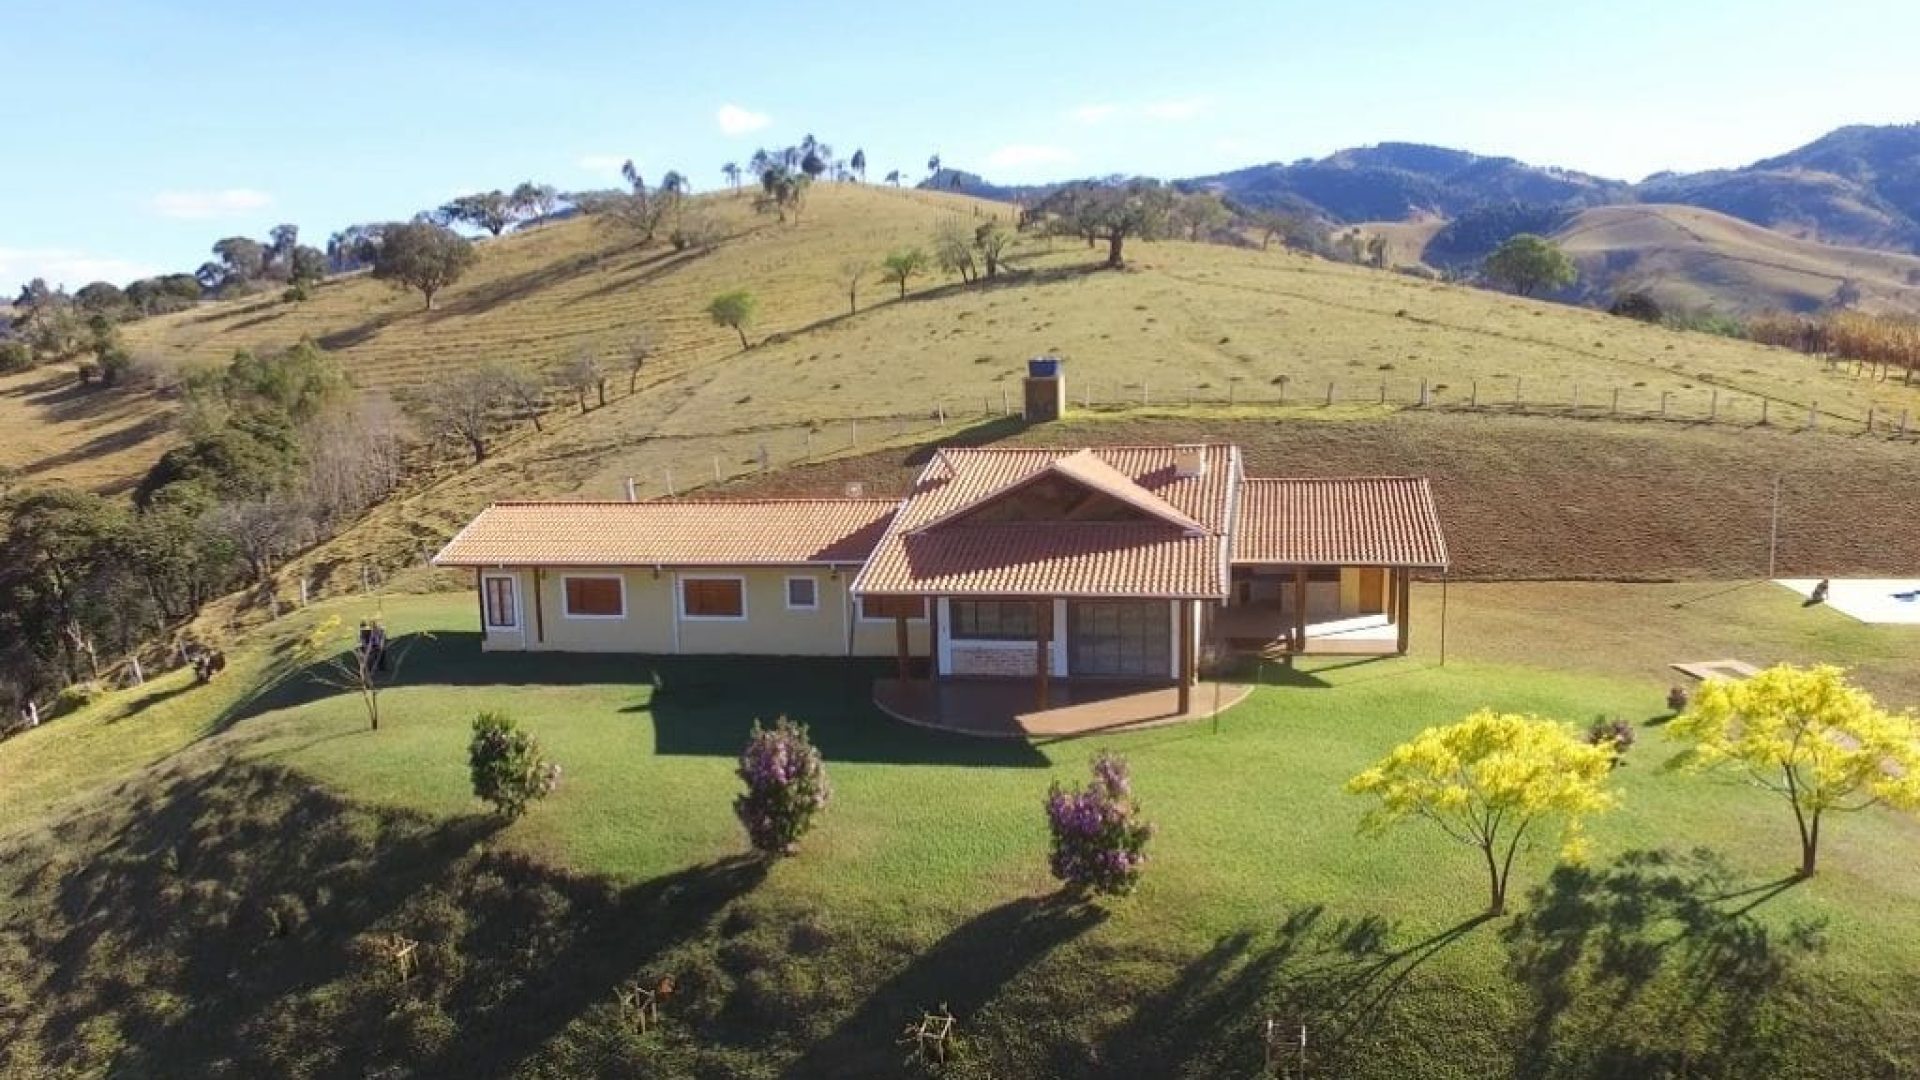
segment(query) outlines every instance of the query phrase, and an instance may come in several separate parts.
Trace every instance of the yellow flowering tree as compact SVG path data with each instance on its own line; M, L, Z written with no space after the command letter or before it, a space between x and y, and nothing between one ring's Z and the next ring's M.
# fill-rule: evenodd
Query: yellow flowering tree
M1523 841L1535 827L1554 820L1560 825L1565 850L1570 857L1578 852L1580 823L1583 816L1613 808L1618 798L1606 788L1615 762L1612 748L1588 744L1565 725L1532 715L1502 714L1485 708L1454 724L1426 729L1346 784L1350 793L1378 797L1378 805L1363 819L1362 830L1376 832L1406 819L1422 818L1434 823L1450 838L1479 850L1486 864L1491 892L1489 914L1503 915L1512 862Z
M1850 812L1881 804L1908 810L1920 809L1920 729L1911 715L1895 715L1879 707L1869 694L1847 682L1843 669L1828 665L1804 668L1781 664L1744 680L1709 680L1699 689L1688 708L1668 726L1669 733L1692 744L1673 764L1683 768L1704 769L1725 766L1740 769L1750 782L1785 799L1792 809L1801 842L1801 876L1815 874L1823 819L1829 812Z

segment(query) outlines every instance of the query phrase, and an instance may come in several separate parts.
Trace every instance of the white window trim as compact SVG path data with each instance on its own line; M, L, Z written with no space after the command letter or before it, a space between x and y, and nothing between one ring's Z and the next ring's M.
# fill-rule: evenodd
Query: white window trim
M593 573L563 574L559 575L561 581L560 600L561 614L564 619L582 621L613 621L626 619L629 609L626 574L622 573ZM568 596L567 583L574 580L608 580L617 580L620 591L620 613L611 615L574 613L571 609Z
M878 625L883 624L889 625L896 622L896 618L891 616L875 617L868 617L865 610L865 596L854 598L858 614L858 623ZM908 623L924 623L926 619L926 614L931 602L929 597L919 596L922 603L922 615L909 617Z
M519 632L522 628L520 611L521 607L519 581L517 575L512 573L482 573L481 594L483 619L489 619L492 613L487 591L488 583L497 580L509 582L514 621L510 623L497 624L486 622L482 631Z
M816 574L788 575L783 584L783 599L787 610L812 612L820 610L820 583ZM801 605L793 604L791 586L794 581L806 581L811 584L813 599L811 604Z
M680 620L691 622L746 622L749 617L748 598L744 575L704 574L684 574L677 578L675 604ZM733 581L740 587L741 614L736 616L691 615L686 608L684 585L690 581Z

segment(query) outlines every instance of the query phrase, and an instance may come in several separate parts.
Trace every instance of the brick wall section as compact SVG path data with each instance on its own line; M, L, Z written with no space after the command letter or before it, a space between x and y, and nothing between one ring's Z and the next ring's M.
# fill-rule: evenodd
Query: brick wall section
M1036 671L1035 659L1036 647L1033 643L1013 643L989 646L971 645L956 642L951 645L951 674L973 676L1018 677L1032 677Z

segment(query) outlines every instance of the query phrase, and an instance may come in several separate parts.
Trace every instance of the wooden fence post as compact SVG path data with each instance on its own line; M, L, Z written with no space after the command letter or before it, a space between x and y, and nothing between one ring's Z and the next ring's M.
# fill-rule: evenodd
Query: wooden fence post
M1818 424L1817 415L1817 402L1812 402L1809 406L1807 416L1806 429L1816 429Z
M1908 432L1909 410L1904 408L1901 413L1898 430L1898 434L1904 437Z
M1470 407L1477 408L1478 400L1477 379L1472 379L1470 385Z
M626 501L630 503L637 501L636 481L633 476L628 476L625 481L625 493Z
M1875 406L1870 405L1866 418L1865 430L1868 434L1872 434L1875 428L1876 410Z
M131 657L131 666L135 684L138 685L144 685L145 681L144 673L137 653Z
M1387 402L1388 394L1388 383L1386 379L1382 379L1380 386L1379 403L1383 405Z
M765 441L759 443L758 454L758 463L760 471L764 472L768 470L770 461L768 450Z
M713 483L718 484L722 482L722 471L720 458L717 454L712 457L712 475Z
M1514 403L1516 408L1524 407L1523 388L1523 378L1515 376Z
M1670 391L1663 390L1661 394L1659 410L1659 415L1664 418L1668 413L1668 403L1670 395Z
M1141 402L1143 407L1150 406L1150 386L1148 380L1143 378L1141 385Z
M1717 420L1718 402L1718 388L1713 388L1711 392L1709 421Z
M1001 398L1001 414L1004 416L1010 414L1009 392L1004 385L1000 388Z
M1325 404L1330 407L1334 402L1336 394L1335 383L1331 380L1328 385L1325 400Z
M1577 416L1580 410L1580 383L1574 382L1572 388L1572 398L1570 411Z
M805 432L805 455L808 460L812 459L813 455L813 433L810 427Z
M1611 415L1617 415L1619 411L1619 403L1621 391L1617 385L1612 391Z
M1761 415L1759 422L1761 426L1769 426L1770 399L1763 397Z
M853 418L850 422L850 447L858 446L858 418Z
M1428 380L1423 377L1420 383L1419 400L1419 406L1426 407L1430 405L1430 397Z
M670 498L677 495L674 482L672 470L669 466L664 469L665 486L667 494Z
M31 698L27 702L26 714L27 722L29 727L38 727L41 721L37 705Z

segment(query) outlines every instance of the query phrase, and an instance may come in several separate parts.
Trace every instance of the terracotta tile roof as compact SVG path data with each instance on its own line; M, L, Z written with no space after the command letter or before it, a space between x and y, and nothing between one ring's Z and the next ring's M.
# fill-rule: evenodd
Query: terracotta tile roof
M1216 598L1227 594L1227 533L1239 463L1233 446L1199 447L1205 467L1198 477L1175 475L1176 447L1156 446L1065 451L1058 449L945 449L928 465L853 587L855 591L881 594L986 593L1005 595L1073 595ZM964 514L1047 474L1061 476L1121 500L1155 520L1103 521L970 521Z
M1241 485L1232 559L1236 563L1327 564L1444 567L1449 560L1431 489L1425 477L1331 477L1327 478L1246 478Z
M814 563L860 564L867 559L899 504L892 499L771 499L763 500L691 500L644 502L502 502L487 507L433 559L440 566L792 565Z

